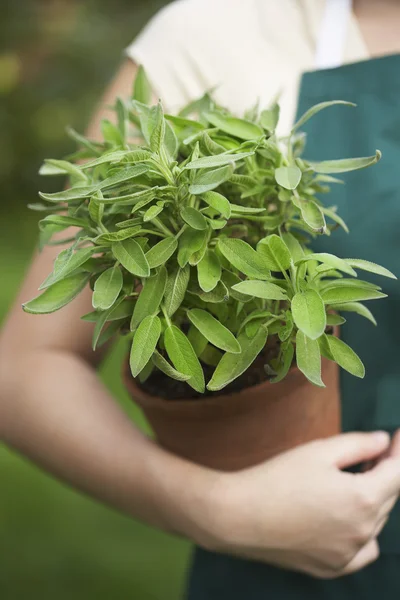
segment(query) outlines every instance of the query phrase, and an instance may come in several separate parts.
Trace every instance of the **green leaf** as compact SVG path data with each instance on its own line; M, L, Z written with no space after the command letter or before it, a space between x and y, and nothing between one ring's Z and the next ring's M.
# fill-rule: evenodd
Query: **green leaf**
M223 302L227 302L229 298L229 292L225 284L221 281L219 281L214 289L208 292L203 291L193 280L188 291L189 293L197 295L206 303L217 304Z
M137 377L150 360L156 347L161 334L161 322L158 316L153 315L149 315L141 322L134 335L131 348L130 357L130 366L133 377Z
M324 215L321 209L317 203L311 200L305 200L301 198L297 198L295 205L300 209L302 218L309 227L313 230L320 233L324 232L326 228L326 224Z
M255 336L250 339L245 333L239 334L238 341L242 349L241 354L225 353L219 363L210 381L206 388L211 391L217 391L222 389L241 375L247 370L254 361L265 346L267 340L268 334L267 330L261 327Z
M334 100L332 101L322 102L317 104L313 106L305 112L295 124L293 127L291 132L292 134L300 128L311 118L316 114L322 110L326 108L330 107L334 105L343 105L355 107L357 105L355 103L339 100Z
M148 251L145 256L149 264L150 268L155 268L166 263L176 250L178 246L178 241L173 237L169 237L164 239L159 242Z
M102 221L103 216L104 212L104 206L99 200L102 196L100 191L94 194L91 198L89 202L88 209L89 214L91 218L96 225L100 225Z
M81 135L77 132L71 127L67 127L66 130L67 135L72 139L80 146L84 147L91 151L94 155L98 155L100 152L99 147L97 143L92 141Z
M103 189L117 185L136 178L144 174L149 170L149 166L145 164L141 163L133 166L129 166L122 169L113 175L105 179L97 185L97 189Z
M373 288L359 287L355 286L341 287L335 287L333 286L327 289L321 291L321 296L325 304L332 304L332 305L350 302L355 302L378 299L387 297L387 295L380 292Z
M269 270L284 272L290 268L292 261L291 255L288 248L283 240L277 234L271 234L265 238L261 239L257 246L257 251L262 257Z
M40 175L63 175L67 174L75 178L80 181L87 182L87 178L85 174L81 171L79 167L67 161L63 160L49 159L45 159L44 163L40 169L39 172Z
M104 233L97 236L94 240L95 244L109 243L123 241L136 235L141 229L140 225L136 225L138 226L128 227L115 232Z
M188 317L191 322L210 343L224 351L236 354L241 352L241 346L232 333L213 316L205 310L193 308L187 312Z
M348 302L344 304L335 303L335 310L342 312L353 312L362 316L373 323L376 327L377 323L371 311L367 307L362 304L358 302Z
M212 170L201 171L197 172L193 181L189 188L190 194L201 195L212 190L229 179L233 173L233 169L232 165L228 165Z
M231 206L229 200L219 193L214 191L210 191L202 194L201 197L209 206L213 208L222 215L225 219L229 219L231 215Z
M281 381L285 378L289 371L293 363L294 353L294 347L291 341L290 343L286 344L285 345L282 351L281 362L280 366L275 377L270 380L271 383L277 383Z
M101 119L101 130L103 138L106 142L115 146L123 146L124 142L124 139L118 127L108 119Z
M306 336L303 332L299 330L296 335L296 359L298 368L310 382L320 387L325 387L325 386L321 378L321 355L318 340L313 340Z
M218 241L218 248L225 258L237 269L249 277L253 277L259 279L268 279L270 276L270 272L266 266L262 256L258 253L248 244L242 240L233 238L223 238Z
M24 311L28 313L37 314L45 314L55 312L69 303L81 292L86 285L89 279L89 273L77 273L57 282L46 289L41 295L22 305Z
M357 276L357 275L353 268L349 264L346 260L341 259L334 255L327 253L313 253L305 256L299 261L295 264L299 264L312 260L316 260L324 265L328 265L334 269L344 272L352 276ZM316 271L320 273L321 268L317 266Z
M181 373L190 376L188 383L192 388L201 393L205 391L205 384L203 370L191 344L182 331L172 324L166 330L164 336L165 347L168 355L175 368Z
M254 151L247 152L232 154L221 154L204 157L195 160L185 165L185 169L205 169L214 168L226 165L231 165L236 161L241 160L250 156L254 155Z
M232 286L232 289L243 294L257 298L272 300L287 300L287 295L283 289L276 284L264 281L250 280L246 280Z
M207 250L202 259L197 266L199 285L204 292L210 292L215 288L221 277L221 266L217 255L211 250Z
M45 229L46 225L51 224L58 225L65 228L72 226L77 227L84 229L88 229L90 227L87 221L84 219L62 215L55 215L51 214L40 220L39 225L39 229Z
M191 256L202 249L207 240L207 230L197 230L189 228L186 228L179 240L178 263L183 268L188 262Z
M132 239L128 239L120 242L114 242L111 247L114 256L122 265L125 268L131 273L140 277L148 277L150 274L150 268L145 255L139 243Z
M153 152L160 153L161 148L164 141L165 135L165 121L162 107L160 101L155 109L154 122L154 127L151 134L150 141L150 147Z
M150 151L146 150L117 150L115 151L107 152L98 158L92 161L85 163L79 166L83 170L96 167L105 164L109 163L114 164L120 163L123 159L127 159L131 163L135 163L145 161L150 159L154 156Z
M337 314L327 314L326 321L328 326L338 326L343 325L346 321L347 320Z
M85 186L73 187L63 191L54 193L45 193L39 192L39 195L41 198L50 202L67 202L80 199L89 198L95 192L98 190L98 185L93 185L89 186Z
M294 262L299 261L304 256L304 252L303 248L301 244L295 236L290 233L286 232L282 234L282 238L286 245Z
M253 140L262 137L264 134L263 130L257 125L249 121L232 117L225 116L217 113L205 113L205 118L215 127L228 134L243 140Z
M75 252L70 251L67 253L62 252L59 263L56 258L55 268L50 276L48 276L39 289L44 289L54 284L68 276L81 267L87 262L87 260L95 254L100 253L108 248L91 246L90 247L79 249Z
M114 321L126 319L131 317L135 302L135 301L129 298L125 299L120 298L108 311L94 311L87 314L81 317L83 321L97 323L100 318L101 320L105 314L108 321Z
M143 216L143 222L147 222L151 221L155 218L162 212L164 208L164 202L160 202L153 206L149 207Z
M156 313L158 310L164 295L167 281L167 269L163 266L156 275L145 279L142 289L136 302L131 321L130 327L132 331L148 316Z
M232 217L237 219L237 215L257 214L262 213L266 211L266 207L252 207L240 205L235 204L231 203Z
M97 311L98 315L96 319L93 334L92 345L92 349L95 351L100 340L101 334L106 322L113 320L118 320L117 318L120 318L121 312L119 312L122 306L124 305L124 310L122 310L122 314L125 314L127 306L130 306L124 301L123 297L118 298L115 303L115 304L108 309L104 311ZM112 317L114 314L114 319ZM90 320L86 318L85 320Z
M207 222L203 214L194 208L189 206L187 206L182 208L180 213L182 218L188 225L194 229L199 230L203 230L207 229Z
M325 216L331 219L332 220L341 227L342 227L345 232L349 234L349 229L347 225L344 221L333 209L329 208L321 207L321 209Z
M133 98L138 101L144 104L148 104L151 102L152 92L151 87L146 75L144 68L140 65L134 82L133 93Z
M115 266L108 269L101 274L96 281L94 287L94 291L92 299L93 308L100 310L106 310L113 305L122 289L123 282L123 278L121 270Z
M125 205L129 206L133 206L133 210L136 211L149 202L154 199L157 193L158 187L156 187L149 189L143 189L137 192L130 194L118 197L104 198L102 197L98 199L101 204L117 205L120 207Z
M291 303L291 309L294 321L297 327L309 338L314 340L321 336L324 332L326 327L326 314L324 304L320 296L316 291L309 289L309 290L295 294Z
M288 167L280 167L275 170L275 179L278 184L279 185L284 188L290 190L296 189L300 182L302 177L302 173L300 169L296 166L292 166Z
M385 268L379 265L369 261L358 259L344 259L345 262L353 268L362 270L393 279L398 279L392 272Z
M313 170L318 173L338 173L352 171L368 167L378 162L381 157L381 152L376 149L376 154L373 156L357 158L332 160L319 162L313 162L309 163Z
M164 357L156 350L155 350L152 357L152 361L155 366L162 372L169 377L178 381L187 382L192 376L181 373L172 367Z
M365 369L362 362L358 356L343 340L331 335L324 335L325 339L328 345L333 358L338 365L353 375L360 378L364 378L365 374Z
M263 128L272 134L275 130L279 121L280 109L279 105L275 103L270 109L266 109L261 112L260 119L260 123Z
M164 300L164 307L167 315L170 317L178 310L182 303L188 286L190 274L190 268L187 266L183 268L177 268L174 272L169 275L166 286ZM177 367L179 371L179 367Z
M207 340L194 325L190 325L188 333L188 338L193 347L194 350L197 356L200 357L206 348L208 344Z

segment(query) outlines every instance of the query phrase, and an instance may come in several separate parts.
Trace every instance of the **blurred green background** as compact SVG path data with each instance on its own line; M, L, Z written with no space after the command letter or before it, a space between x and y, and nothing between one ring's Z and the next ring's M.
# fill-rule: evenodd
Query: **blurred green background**
M41 180L36 174L44 157L60 158L73 149L64 132L68 124L82 132L98 99L121 61L123 49L135 36L145 23L166 1L154 0L1 0L0 45L0 322L4 317L16 292L36 243L38 213L33 213L26 208L27 203L36 201L38 189L52 191L61 187L63 181ZM178 600L182 593L189 548L187 544L138 524L68 489L5 448L0 447L0 600L117 600L129 598L140 600ZM121 349L116 348L102 369L102 377L123 406L137 421L141 419L124 392L118 377Z

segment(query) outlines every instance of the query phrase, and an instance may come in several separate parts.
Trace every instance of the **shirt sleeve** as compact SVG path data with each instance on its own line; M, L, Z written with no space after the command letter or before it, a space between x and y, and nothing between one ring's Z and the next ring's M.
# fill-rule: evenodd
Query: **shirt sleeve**
M203 12L198 0L178 0L166 6L156 14L133 42L126 50L126 55L132 59L135 63L144 67L155 94L161 98L166 108L171 111L176 111L194 98L201 96L207 88L212 86L206 74L207 69L201 57L201 40L199 44L199 19L202 19ZM207 41L203 38L203 44Z

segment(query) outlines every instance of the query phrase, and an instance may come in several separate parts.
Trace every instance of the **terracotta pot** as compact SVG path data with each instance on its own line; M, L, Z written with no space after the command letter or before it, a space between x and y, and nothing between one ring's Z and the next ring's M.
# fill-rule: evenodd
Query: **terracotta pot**
M340 430L340 405L338 368L336 363L323 359L322 366L322 376L327 388L319 388L309 383L297 368L293 368L285 379L276 385L266 382L231 395L222 395L196 400L169 400L148 395L138 386L127 368L124 373L125 384L135 402L140 406L151 426L160 445L171 452L189 460L215 469L229 471L239 470L259 463L283 451L315 439L336 435Z

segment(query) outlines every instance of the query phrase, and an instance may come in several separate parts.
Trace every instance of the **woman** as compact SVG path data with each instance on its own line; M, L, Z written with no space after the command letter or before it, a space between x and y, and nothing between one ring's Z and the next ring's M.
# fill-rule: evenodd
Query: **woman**
M34 295L39 283L50 270L55 254L50 248L35 258L0 341L0 437L52 472L91 495L151 524L189 537L202 548L197 554L189 592L190 600L281 598L368 598L377 584L386 598L398 597L400 583L395 577L400 545L399 520L395 513L382 538L383 555L372 567L356 573L379 557L378 536L400 494L400 435L391 442L387 433L351 433L300 447L256 467L234 474L222 474L188 463L161 450L139 433L115 404L95 376L94 368L102 356L90 352L91 326L80 321L78 316L90 310L90 294L83 294L63 311L33 319L20 310L21 301ZM143 63L157 92L171 111L217 84L216 99L239 112L259 97L266 104L282 89L283 130L294 119L299 73L312 67L316 46L319 67L340 65L344 40L347 62L367 58L360 31L364 31L371 55L397 51L397 35L391 39L388 28L400 24L400 11L395 2L381 2L379 16L370 20L372 0L355 2L353 15L349 2L330 0L325 18L323 0L298 1L182 0L164 9L127 51L129 57L104 98L105 106L117 95L128 95L138 62ZM400 152L394 126L398 108L389 101L398 82L399 56L305 75L302 85L298 110L323 99L342 97L360 101L361 108L346 121L335 121L336 112L314 121L319 131L311 137L310 153L345 151L356 155L372 142L381 148L392 141L385 165L393 165ZM350 320L347 331L354 347L361 344L369 375L365 386L343 379L342 392L347 430L395 429L400 423L399 414L386 423L385 411L392 417L391 401L395 399L398 350L398 289L393 287L381 313L379 330L371 331ZM345 253L366 256L396 270L394 229L397 215L393 201L397 172L386 166L386 171L372 169L364 192L356 176L348 180L347 193L335 198L350 223L369 205ZM341 470L369 460L376 463L370 471L355 475ZM88 132L95 137L105 110L100 109ZM383 194L391 212L381 221ZM337 236L329 244L349 244ZM328 582L322 579L358 573ZM380 78L377 90L371 89L375 77ZM323 31L318 44L313 33Z

